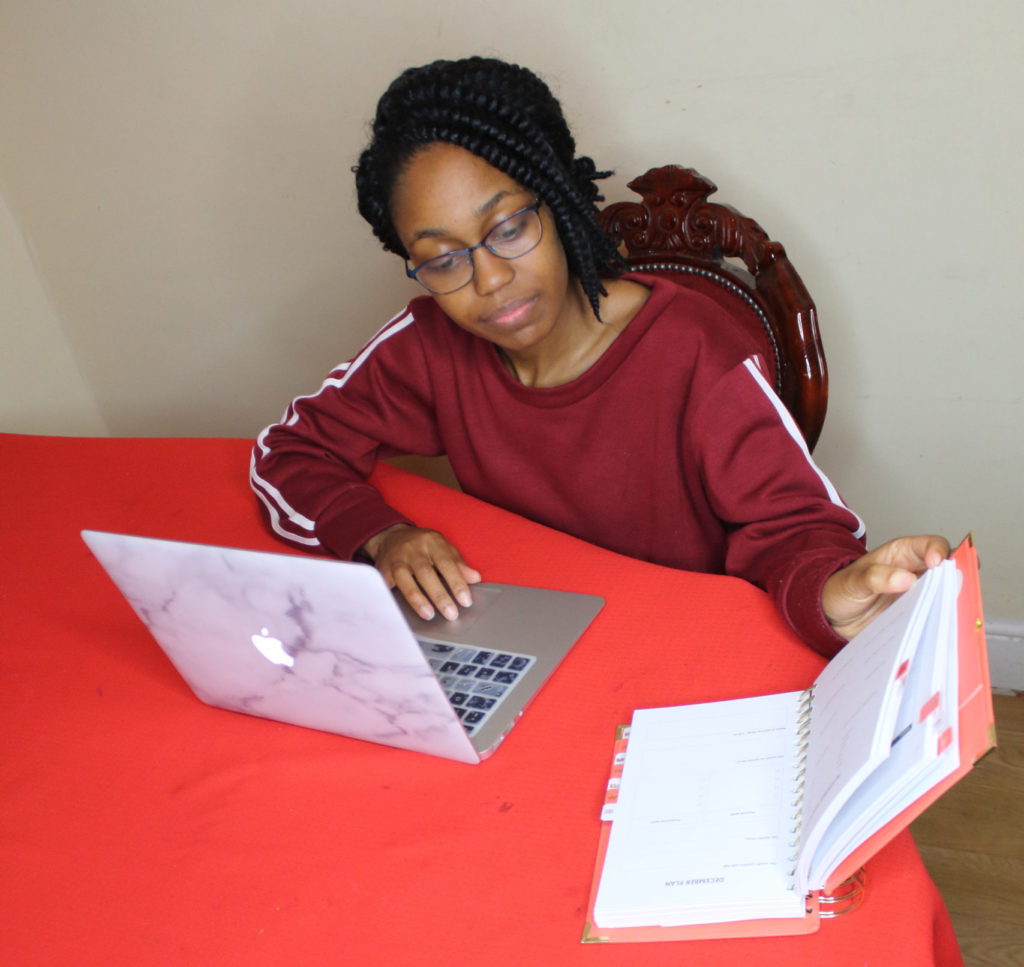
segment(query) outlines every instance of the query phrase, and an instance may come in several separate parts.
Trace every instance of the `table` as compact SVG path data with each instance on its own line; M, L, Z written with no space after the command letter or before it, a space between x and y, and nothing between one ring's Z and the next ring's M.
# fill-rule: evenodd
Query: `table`
M954 965L962 963L946 912L908 834L902 834L868 864L868 894L861 909L802 937L648 944L580 944L615 728L637 707L729 698L806 687L823 663L786 630L764 594L737 579L685 573L622 558L384 464L374 478L389 500L419 522L445 531L487 579L604 594L606 607L494 756L478 766L466 765L213 709L195 699L87 551L77 532L90 528L259 549L284 550L264 528L247 487L248 441L205 439L85 439L0 435L0 492L3 496L0 632L4 652L0 960L17 966L330 965L338 964L657 965Z

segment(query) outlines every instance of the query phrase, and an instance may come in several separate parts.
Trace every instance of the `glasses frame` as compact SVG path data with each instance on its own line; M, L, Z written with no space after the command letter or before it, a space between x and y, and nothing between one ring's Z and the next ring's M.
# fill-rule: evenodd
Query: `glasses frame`
M471 254L483 246L493 255L509 262L522 257L535 250L542 240L544 233L543 221L539 217L539 212L542 202L538 200L532 204L523 207L495 224L476 245L466 248L453 250L425 261L414 268L410 267L408 258L405 263L406 276L414 280L429 292L435 295L447 295L459 290L470 284L475 277L475 261ZM495 250L488 242L493 234L509 221L529 211L537 213L540 232L536 242L528 249L516 255L507 256ZM468 279L453 288L442 291L433 289L418 277L419 271L437 260L465 255L471 271Z

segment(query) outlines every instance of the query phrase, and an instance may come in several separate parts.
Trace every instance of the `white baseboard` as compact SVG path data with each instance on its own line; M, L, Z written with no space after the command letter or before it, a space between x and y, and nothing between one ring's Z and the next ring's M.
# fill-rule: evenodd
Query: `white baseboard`
M1024 692L1024 622L1015 622L993 619L986 622L986 636L992 686L994 691L1005 692Z

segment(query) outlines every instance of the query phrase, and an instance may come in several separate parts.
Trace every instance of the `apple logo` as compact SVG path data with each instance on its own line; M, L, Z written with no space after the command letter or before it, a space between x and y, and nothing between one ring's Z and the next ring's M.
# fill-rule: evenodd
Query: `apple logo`
M258 634L253 634L251 638L252 644L266 659L275 664L292 668L295 662L295 658L285 650L283 642L279 639L269 635L268 629L263 627Z

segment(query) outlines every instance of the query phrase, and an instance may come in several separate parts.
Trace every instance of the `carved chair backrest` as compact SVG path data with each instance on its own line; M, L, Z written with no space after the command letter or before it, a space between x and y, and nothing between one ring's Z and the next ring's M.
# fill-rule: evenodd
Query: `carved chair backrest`
M607 205L598 216L603 228L615 240L632 268L671 278L679 284L702 292L723 306L755 340L769 368L775 390L799 426L810 450L816 444L824 421L828 394L827 369L812 299L780 243L771 240L756 222L726 205L707 201L717 186L693 170L672 165L652 169L628 184L641 198L640 202L620 202Z

